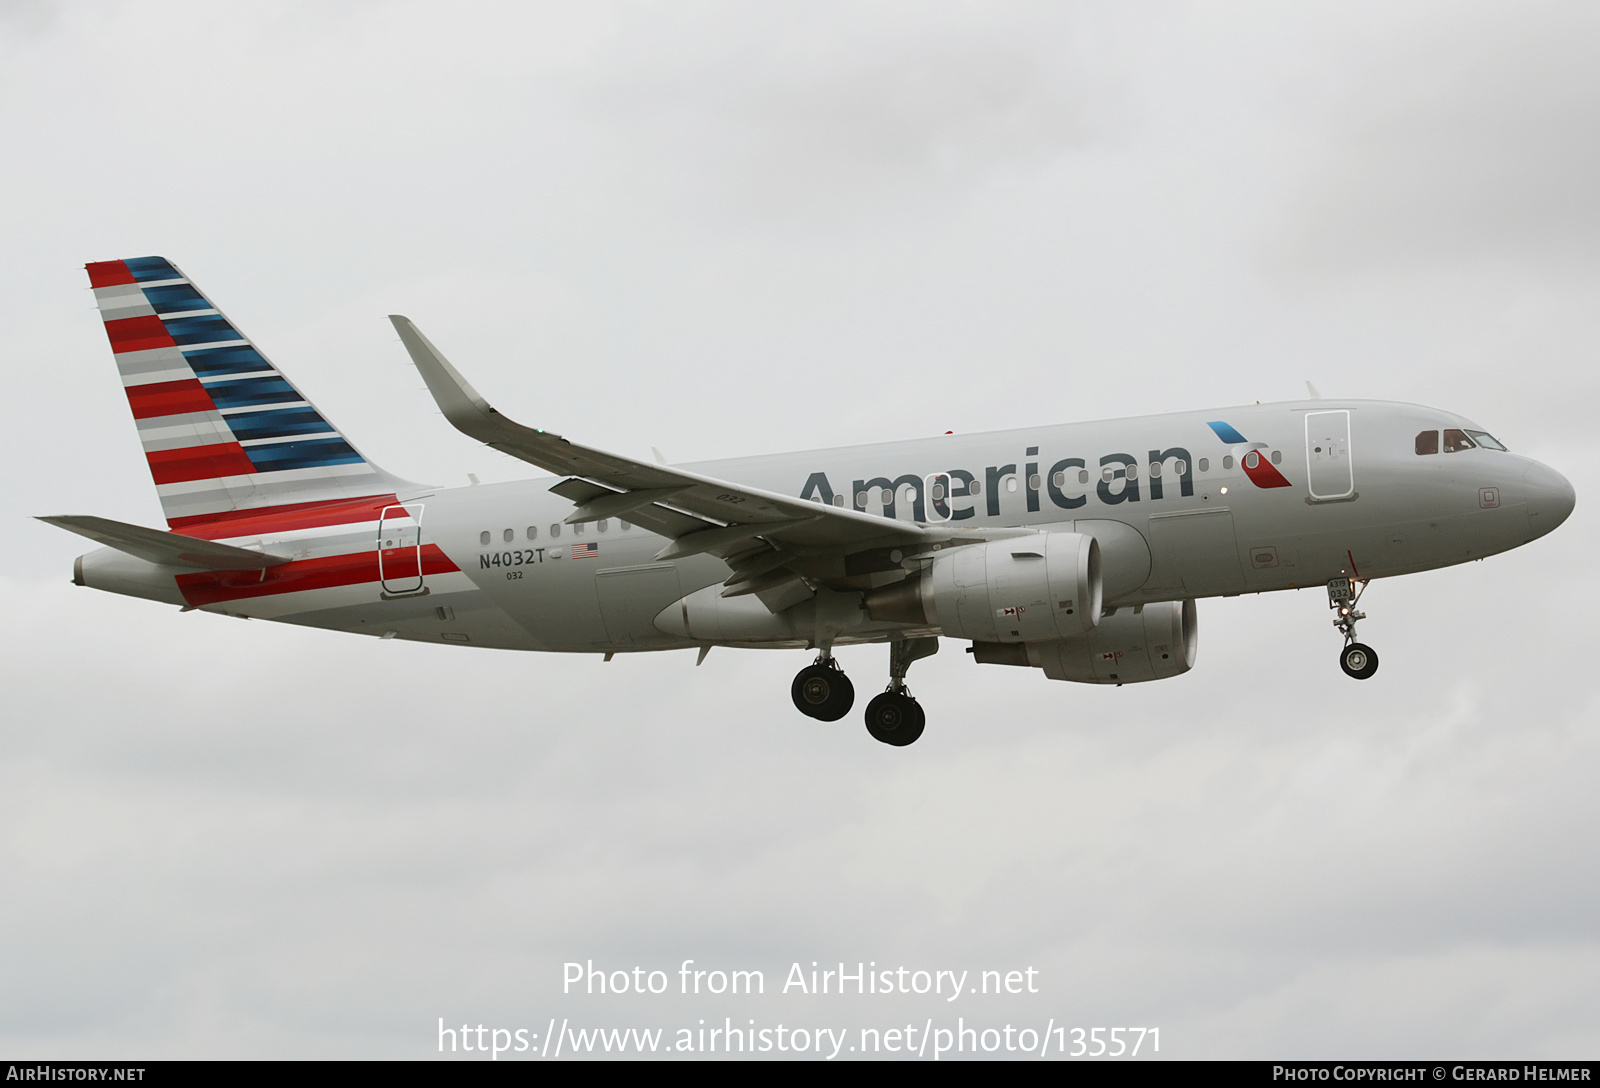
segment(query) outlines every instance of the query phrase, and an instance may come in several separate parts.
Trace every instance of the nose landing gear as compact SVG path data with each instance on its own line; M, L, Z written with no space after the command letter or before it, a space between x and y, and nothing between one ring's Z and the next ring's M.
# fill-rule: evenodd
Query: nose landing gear
M1356 641L1355 629L1357 621L1366 618L1365 613L1356 610L1355 606L1366 587L1365 581L1357 591L1351 578L1341 577L1330 580L1327 587L1329 607L1337 611L1337 617L1333 622L1345 638L1345 645L1340 654L1340 666L1347 675L1355 679L1364 680L1375 674L1379 663L1378 654L1368 646Z
M822 721L836 721L848 714L854 699L854 686L831 655L824 651L813 664L801 670L795 677L791 687L792 698L797 709L809 716Z

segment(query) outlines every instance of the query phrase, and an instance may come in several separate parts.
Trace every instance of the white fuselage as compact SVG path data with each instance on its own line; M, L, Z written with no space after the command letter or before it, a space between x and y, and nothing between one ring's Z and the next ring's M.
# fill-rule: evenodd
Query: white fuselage
M1087 532L1101 543L1107 607L1321 585L1336 577L1381 578L1455 564L1514 548L1554 528L1572 507L1572 488L1556 472L1514 453L1482 447L1419 455L1418 432L1476 426L1435 408L1385 402L1312 400L773 455L684 467L755 488L919 523ZM79 559L81 584L219 612L406 639L527 650L617 652L679 648L701 644L656 622L663 609L728 577L728 566L708 554L655 562L667 540L616 518L563 526L575 507L546 478L483 486L397 490L393 501L412 516L397 523L378 508L351 512L332 524L241 526L242 534L211 538L295 558L268 572L185 574L106 549ZM866 591L905 575L893 568L838 571L833 585ZM866 623L840 641L888 638L886 625ZM948 496L936 501L930 478L946 477Z

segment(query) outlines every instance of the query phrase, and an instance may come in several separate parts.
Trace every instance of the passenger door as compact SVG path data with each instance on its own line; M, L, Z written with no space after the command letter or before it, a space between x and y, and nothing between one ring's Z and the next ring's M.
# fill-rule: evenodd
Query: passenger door
M424 590L420 556L420 524L424 508L421 504L386 506L381 514L378 537L378 562L383 594L387 596L418 594Z

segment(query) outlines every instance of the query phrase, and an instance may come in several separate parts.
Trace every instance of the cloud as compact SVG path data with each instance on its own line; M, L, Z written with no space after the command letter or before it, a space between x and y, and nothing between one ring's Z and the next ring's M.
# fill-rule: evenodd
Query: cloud
M1294 210L1289 250L1306 264L1348 269L1381 265L1475 262L1512 265L1552 272L1573 268L1592 275L1600 245L1600 149L1600 72L1592 62L1600 37L1600 16L1591 5L1547 3L1531 6L1436 10L1406 26L1397 41L1375 48L1332 98L1333 132L1312 165L1317 175Z
M1087 87L1105 68L1088 57L1076 13L1028 5L991 8L891 4L831 12L820 21L813 5L766 5L756 13L717 8L714 15L647 22L621 39L603 80L596 80L586 101L597 116L625 126L626 138L659 169L686 156L700 159L716 179L712 200L768 216L849 220L951 188L966 189L997 168L1039 166L1090 141ZM664 51L662 38L685 48Z

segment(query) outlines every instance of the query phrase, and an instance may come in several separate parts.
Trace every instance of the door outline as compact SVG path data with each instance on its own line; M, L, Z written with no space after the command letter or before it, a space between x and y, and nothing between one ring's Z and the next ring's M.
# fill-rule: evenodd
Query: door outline
M381 592L383 597L424 595L428 592L423 583L420 534L424 504L399 504L383 507L378 528L377 549Z
M1315 502L1339 501L1355 498L1351 444L1350 410L1343 409L1308 412L1305 417L1305 444L1307 471L1308 500ZM1319 480L1324 487L1342 485L1344 490L1318 491ZM1313 420L1321 417L1343 417L1339 420L1324 418L1314 427Z

